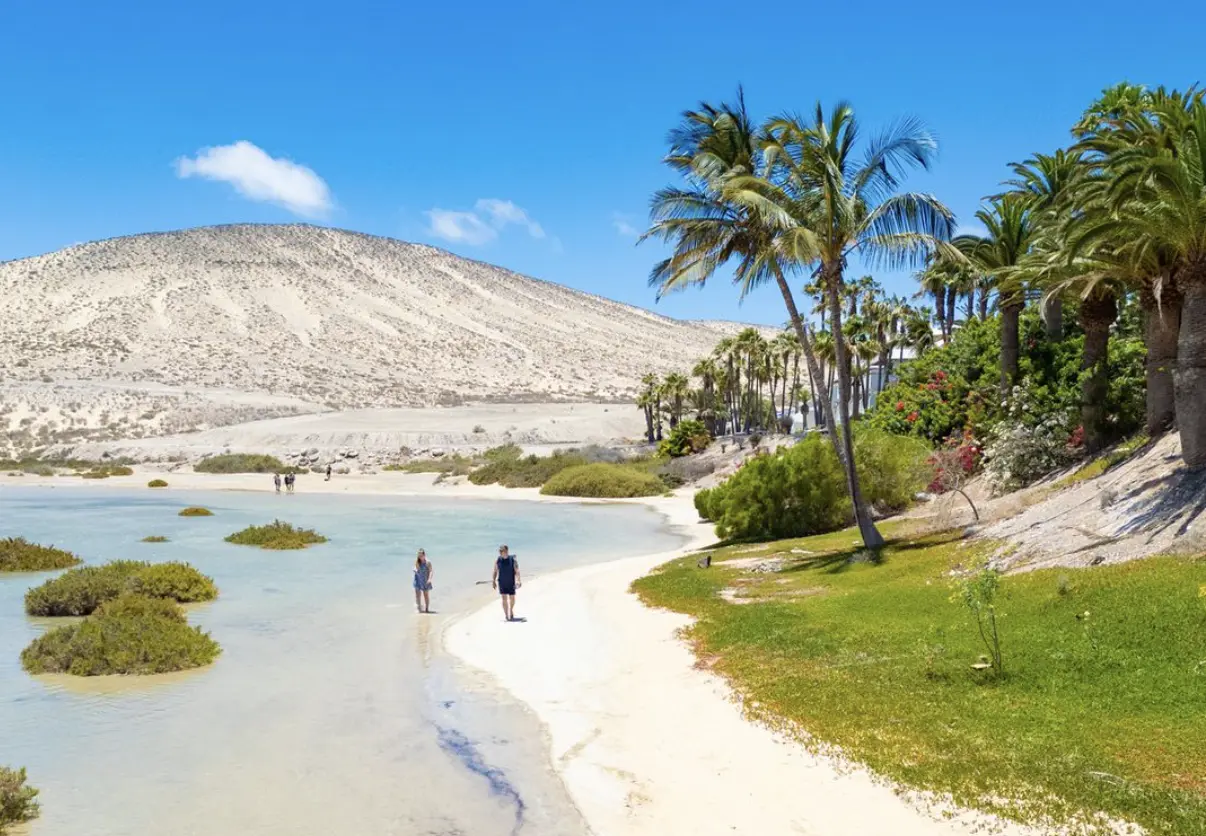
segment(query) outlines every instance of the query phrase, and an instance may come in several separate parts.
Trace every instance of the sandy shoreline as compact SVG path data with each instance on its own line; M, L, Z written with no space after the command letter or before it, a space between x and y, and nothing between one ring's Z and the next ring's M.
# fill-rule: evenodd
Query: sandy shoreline
M938 820L905 801L900 795L862 770L838 764L745 719L726 683L700 668L677 632L690 622L685 616L646 608L628 590L631 582L663 563L715 540L710 526L699 521L689 490L674 495L634 501L658 511L688 542L679 550L628 558L547 574L523 586L516 611L527 622L504 626L496 600L447 625L442 644L461 661L488 674L516 699L530 706L547 730L551 763L596 836L757 833L838 836L879 833L907 836L996 832L1019 834L1036 832L969 812ZM386 473L304 478L297 489L302 493L447 497L579 503L584 500L541 496L537 490L476 486L459 479L436 483L432 474ZM0 480L2 486L148 489L147 480L159 474L170 483L162 492L194 490L271 491L271 476L170 473L139 467L133 476L96 480L29 476Z

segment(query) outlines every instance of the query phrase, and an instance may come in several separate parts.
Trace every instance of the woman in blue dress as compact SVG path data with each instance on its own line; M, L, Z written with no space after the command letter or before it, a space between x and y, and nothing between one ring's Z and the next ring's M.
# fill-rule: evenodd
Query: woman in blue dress
M432 581L434 574L433 566L427 558L424 550L420 549L417 555L414 570L413 585L415 596L417 611L421 613L430 612L430 606L429 595L432 588Z

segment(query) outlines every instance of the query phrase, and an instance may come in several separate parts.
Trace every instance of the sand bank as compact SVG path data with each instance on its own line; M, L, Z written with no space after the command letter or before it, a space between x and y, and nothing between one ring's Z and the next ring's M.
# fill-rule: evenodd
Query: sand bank
M728 688L719 678L696 668L694 656L676 634L689 620L681 615L645 608L628 590L631 582L682 551L632 558L543 576L522 588L516 611L527 622L505 625L496 602L451 625L445 635L445 647L469 664L493 675L500 685L532 708L548 728L552 761L596 836L699 834L813 834L828 836L887 834L898 836L984 832L984 826L1015 834L1033 832L968 812L941 821L915 807L862 770L841 766L744 719ZM699 547L712 539L710 528L699 523L688 494L652 502Z

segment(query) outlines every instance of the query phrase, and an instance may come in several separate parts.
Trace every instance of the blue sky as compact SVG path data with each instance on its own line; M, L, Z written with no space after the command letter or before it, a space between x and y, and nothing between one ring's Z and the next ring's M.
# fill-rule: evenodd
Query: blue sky
M1006 163L1067 143L1067 127L1101 88L1120 80L1183 87L1201 79L1201 7L1179 0L1136 14L1134 4L1013 3L1009 4L787 4L767 6L615 0L602 4L516 2L404 3L215 0L202 4L13 0L0 9L0 261L104 237L209 224L306 220L425 243L631 303L655 307L645 277L661 252L655 243L634 247L634 232L644 228L649 194L672 179L661 163L665 134L685 107L730 96L740 82L757 116L850 99L868 129L905 114L921 117L942 142L935 171L910 178L908 187L937 193L968 226L980 200L1006 176ZM719 276L712 287L667 297L655 309L668 315L779 323L782 303L772 287L755 293L740 309L728 281ZM908 274L880 274L889 289L908 294L916 288Z

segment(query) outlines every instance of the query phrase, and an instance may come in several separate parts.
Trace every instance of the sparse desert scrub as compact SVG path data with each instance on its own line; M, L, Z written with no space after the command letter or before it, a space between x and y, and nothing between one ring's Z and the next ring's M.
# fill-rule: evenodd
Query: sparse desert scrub
M226 542L242 545L250 545L271 550L284 550L301 549L313 544L327 543L327 538L311 529L300 528L276 519L272 523L259 526L250 526L225 538Z
M26 773L24 769L15 769L7 767L0 767L0 834L6 833L9 825L27 822L39 817L40 809L36 799L39 790L26 785Z
M184 517L202 517L213 516L213 512L206 508L198 506L190 506L181 510L178 515Z
M144 543L161 543L168 542L168 538L166 536L158 535L149 535L140 541Z
M208 457L194 465L193 471L203 473L235 474L246 473L284 473L291 469L274 456L263 454L229 453Z
M164 488L168 486L168 484L165 480L156 478L148 482L148 488Z
M129 476L134 474L133 468L123 465L101 465L80 473L81 477L87 479L101 479L108 478L112 476Z
M557 496L605 498L629 498L658 495L665 492L665 486L659 478L641 469L631 466L601 463L595 463L567 468L559 472L547 481L541 489L541 494Z
M191 669L212 663L220 653L219 645L200 629L188 625L180 608L173 601L137 595L124 595L105 604L80 623L57 628L39 637L21 653L23 669L32 674L65 673L80 676L123 674L144 675Z
M152 564L139 561L115 561L101 566L90 566L73 569L27 592L25 598L26 613L36 616L88 616L104 603L133 592L183 602L209 601L217 596L217 589L212 580L187 564L173 563Z
M0 572L23 572L46 571L69 568L82 563L79 557L68 551L32 543L22 538L12 538L0 539Z

